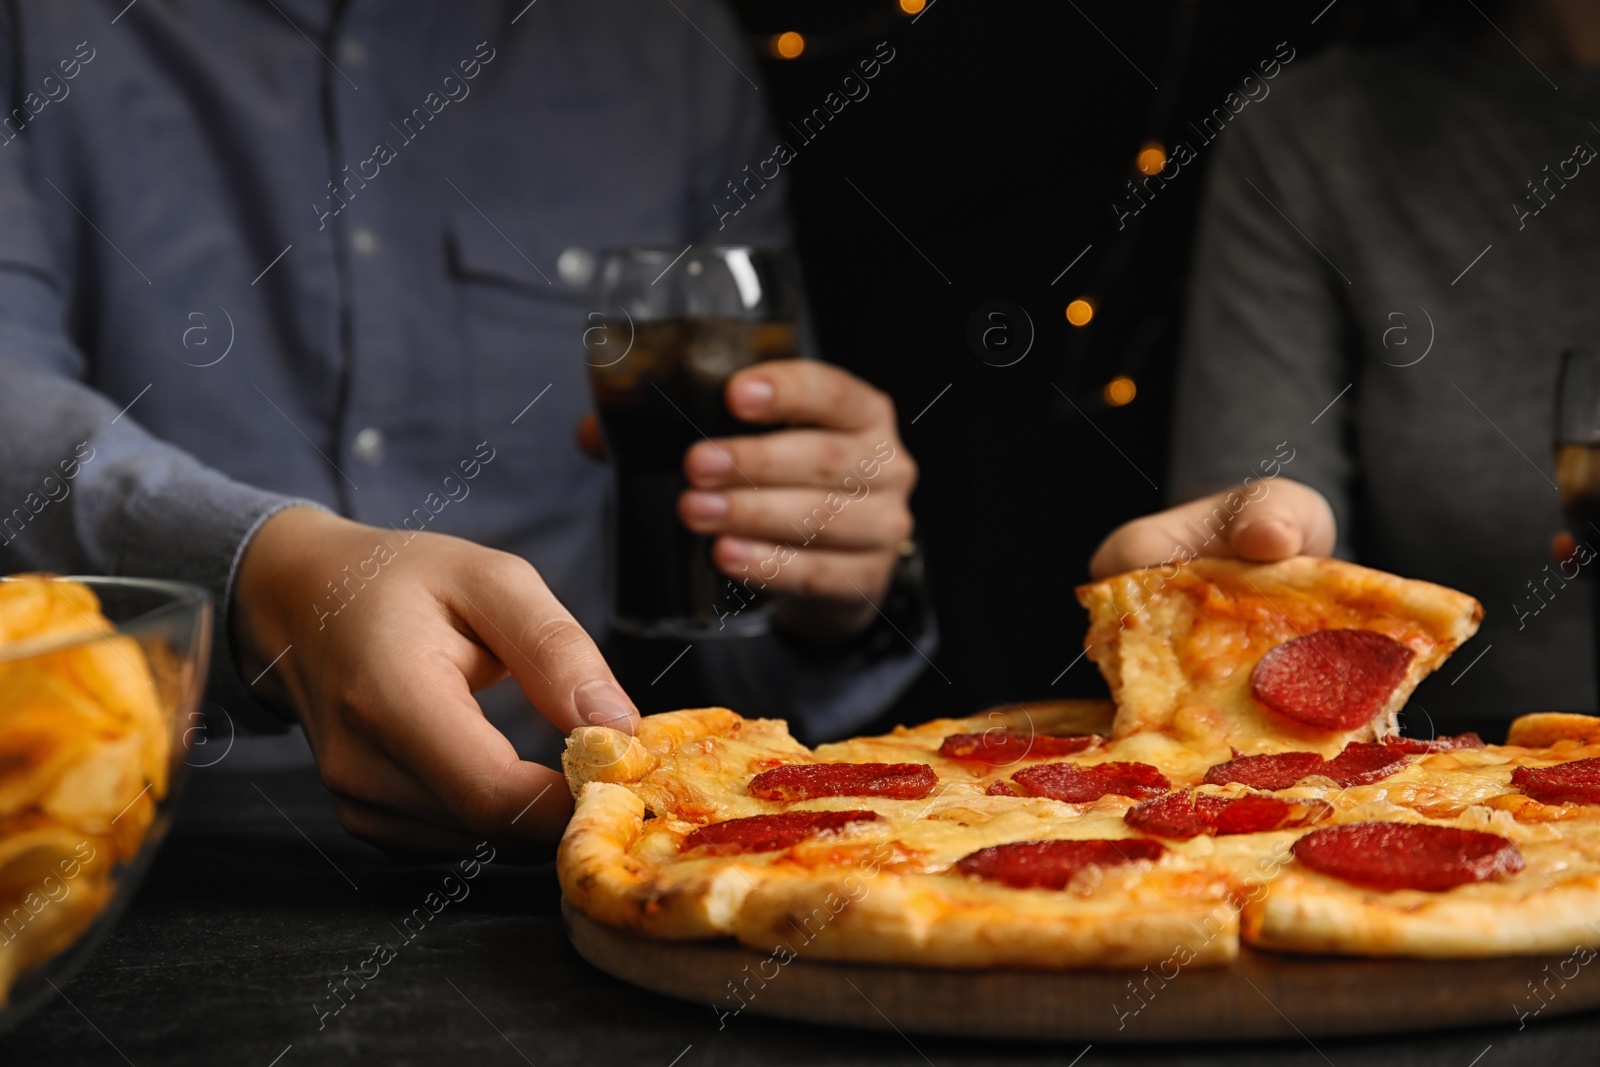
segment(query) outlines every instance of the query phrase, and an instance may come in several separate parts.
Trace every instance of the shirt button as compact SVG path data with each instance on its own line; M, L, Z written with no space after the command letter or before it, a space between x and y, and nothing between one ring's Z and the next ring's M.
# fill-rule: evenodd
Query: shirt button
M561 253L556 262L558 273L566 284L574 288L586 285L592 277L594 268L594 257L588 250L578 247L570 247Z
M384 436L381 430L368 426L357 433L352 444L352 452L355 458L368 465L377 465L382 462L384 454Z
M377 250L378 240L374 232L367 228L363 227L355 230L352 235L351 240L352 247L359 255L370 256Z
M355 66L363 65L367 57L367 50L359 40L345 40L340 47L340 57L348 64Z

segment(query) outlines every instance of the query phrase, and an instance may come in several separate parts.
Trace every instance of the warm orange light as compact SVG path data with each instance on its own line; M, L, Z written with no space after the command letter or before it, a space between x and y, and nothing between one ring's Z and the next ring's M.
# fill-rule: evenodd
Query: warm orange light
M1103 389L1103 397L1107 405L1114 407L1124 406L1134 400L1137 394L1137 388L1135 382L1128 376L1118 376L1109 381Z
M787 31L773 38L773 51L780 57L786 59L795 59L803 53L805 46L805 40L799 32Z
M920 13L926 6L925 0L899 0L899 7L906 15L915 15Z
M1094 306L1087 298L1078 298L1073 300L1066 306L1065 313L1066 319L1071 325L1080 327L1088 324L1094 316Z
M1149 142L1142 147L1136 157L1136 165L1139 171L1148 176L1153 176L1161 172L1166 165L1167 157L1163 146L1157 142Z

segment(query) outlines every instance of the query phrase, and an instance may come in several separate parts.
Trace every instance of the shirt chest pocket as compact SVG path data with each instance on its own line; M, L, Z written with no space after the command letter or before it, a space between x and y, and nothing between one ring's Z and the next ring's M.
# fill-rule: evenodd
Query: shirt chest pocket
M601 312L592 284L600 249L640 243L670 243L678 237L671 214L646 199L632 208L614 202L615 210L600 212L594 204L552 204L542 212L500 204L461 205L447 217L447 253L469 386L479 415L491 416L529 387L588 391L583 340L592 313Z
M466 207L449 215L446 236L446 251L469 396L475 418L487 423L513 418L524 404L547 386L557 394L587 395L582 339L590 299L588 283L593 253L570 238L563 246L560 234L486 216Z

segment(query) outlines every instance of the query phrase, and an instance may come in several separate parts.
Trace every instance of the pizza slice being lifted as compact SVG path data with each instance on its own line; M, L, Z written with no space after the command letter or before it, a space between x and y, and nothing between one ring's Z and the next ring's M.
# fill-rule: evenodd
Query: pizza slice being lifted
M1334 559L1298 557L1266 565L1203 557L1181 566L1133 571L1078 588L1078 598L1091 614L1086 651L1105 675L1118 708L1114 733L1118 738L1152 731L1210 749L1223 744L1245 754L1271 752L1286 745L1332 757L1351 742L1367 742L1397 734L1397 713L1415 686L1476 631L1483 610L1474 598L1434 584L1401 578Z

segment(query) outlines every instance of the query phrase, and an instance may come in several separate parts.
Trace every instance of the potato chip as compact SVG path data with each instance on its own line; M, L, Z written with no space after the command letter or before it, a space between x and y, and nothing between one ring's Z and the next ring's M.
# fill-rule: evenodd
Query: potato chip
M58 640L67 636L111 631L113 627L101 614L98 601L92 590L80 583L61 581L39 576L19 576L0 584L0 646L5 646L8 655L16 651L9 646L23 642L31 644Z
M113 894L113 867L136 856L155 818L157 803L166 794L174 728L162 708L174 706L179 693L162 695L144 648L132 637L116 634L92 590L82 583L29 576L0 582L0 1005L4 1004L16 976L66 948L86 929ZM154 644L151 650L170 676L173 657ZM175 679L161 679L170 690Z
M128 732L124 720L107 709L78 683L68 668L69 660L76 649L31 657L13 664L0 664L0 730L15 716L46 710L58 720L61 729L86 732L99 737L116 737Z
M112 851L103 840L26 818L10 825L0 825L0 1005L17 974L65 949L90 924L108 900L113 887L110 877Z
M130 735L119 740L93 745L87 753L73 762L52 784L50 789L39 799L38 806L46 814L63 823L83 830L104 833L111 832L112 824L137 798L146 793L146 783L141 766L141 738Z
M126 731L141 740L142 772L152 784L152 791L158 799L165 795L171 741L166 720L163 716L147 661L139 645L130 638L118 636L76 648L66 653L70 673L91 699L120 719L119 732Z
M14 815L32 808L73 765L87 758L99 742L93 736L63 731L40 715L28 716L8 715L0 726L0 816Z

